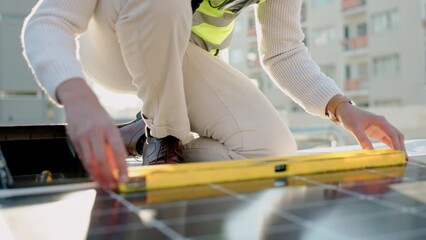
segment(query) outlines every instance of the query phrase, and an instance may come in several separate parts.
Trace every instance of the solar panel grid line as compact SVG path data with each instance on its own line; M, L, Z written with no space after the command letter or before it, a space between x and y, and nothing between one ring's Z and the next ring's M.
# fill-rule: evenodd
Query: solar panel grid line
M393 203L385 200L383 199L379 199L373 196L369 196L355 192L337 187L333 185L327 184L322 183L314 180L309 179L305 177L300 177L299 175L299 178L313 184L316 184L325 188L329 188L334 189L336 190L360 199L360 200L364 200L378 204L398 211L402 213L411 214L420 217L425 218L425 215L416 211L407 211L407 208L398 204Z
M421 180L426 180L426 168L406 168L404 174L404 176L400 179L404 182L413 182Z
M361 216L358 216L364 219L364 221L369 219L376 218L388 218L388 215L394 215L394 217L390 219L398 219L401 213L397 212L388 211L386 212L382 212L375 214L365 214ZM348 221L356 223L358 221L353 221L357 219L352 217L354 216L348 216ZM345 221L345 219L341 219L340 221L339 219L339 223L344 223ZM418 219L418 221L423 222L425 222L421 219ZM366 239L364 238L356 238L359 239ZM357 220L361 220L363 219L359 219ZM426 227L426 224L425 226L422 227ZM414 218L414 217L415 216L411 217ZM350 223L349 225L351 225Z
M162 220L160 220L168 225L174 225L182 223L183 221L188 224L189 223L195 223L205 221L211 221L225 218L227 213L221 212L222 213L208 214L207 214L199 216L195 216L191 217L192 216L181 218L166 219Z
M301 201L286 203L286 209L289 210L316 207L322 207L334 204L338 204L343 201L348 202L353 201L357 201L357 199L343 193L338 196L334 195L326 197L324 199L323 195L322 198L313 200L311 199L307 201ZM293 193L290 189L294 189L296 193L298 190L302 190L305 189L305 186L299 186L295 188L292 188L292 186L285 186L287 187L269 188L268 191L274 190L275 191L281 191L286 193L290 195ZM249 199L251 194L253 193L245 193L242 195L247 195ZM311 186L310 189L309 187L310 192L314 191ZM323 190L321 187L321 194L323 194ZM303 189L299 188L302 187ZM225 187L227 187L226 184Z
M199 239L199 238L195 238L195 239ZM200 238L201 239L201 238Z
M382 176L395 178L397 176L384 172L380 171L376 169L368 169L367 171L372 173L382 175ZM402 179L405 177L403 176L399 177Z
M318 228L314 222L311 222L304 219L296 215L287 212L275 211L271 211L272 214L276 215L285 219L293 222L305 228L313 228L317 229L324 234L330 238L328 239L339 239L338 236L334 236L334 233L325 229L318 229ZM252 200L246 196L240 194L232 191L218 184L210 184L213 186L217 189L221 189L220 190L233 196L238 199L242 200L246 202L251 202Z
M425 168L426 166L426 161L419 161L413 160L410 162L415 163L412 165L416 165L418 167Z
M304 176L295 176L296 179L304 181L307 183L319 186L325 189L328 189L337 191L359 199L360 200L366 200L371 197L359 193L342 189L338 186L330 184L326 184L309 178Z
M231 232L248 231L247 227L253 226L260 231L248 238L236 239L328 239L350 240L354 239L379 240L425 239L426 219L426 203L418 202L405 192L396 191L390 186L407 183L403 176L409 177L411 184L426 178L426 165L414 161L402 167L379 168L307 175L290 176L285 178L202 185L197 187L158 190L126 194L118 194L114 192L98 189L90 217L87 239L91 240L102 239L139 239L146 236L150 239L225 239ZM19 201L26 203L24 197L16 197L17 203L6 203L5 208L20 206ZM140 212L152 212L153 217L150 222L143 219ZM61 193L44 200L61 200L65 193ZM408 184L408 190L423 194L422 189L415 189L414 185ZM42 204L41 200L32 203ZM241 220L247 225L240 225Z
M312 229L328 237L326 238L328 239L341 239L342 236L335 234L332 230L318 226L314 221L307 220L296 215L286 212L279 212L275 214L286 219L297 222L299 224L303 223L302 224L303 227L307 229Z
M201 205L211 203L216 203L229 201L230 200L225 198L221 198L215 197L217 198L205 198L194 200L189 201L187 200L182 200L175 202L167 202L167 204L164 203L164 202L156 204L155 203L151 204L146 204L140 205L138 206L136 203L135 206L139 207L145 207L145 206L150 208L161 209L173 207L177 207L183 205L181 204L186 204L194 206L197 205Z
M330 189L338 191L346 194L359 199L359 200L363 200L374 201L375 199L374 197L360 193L348 190L335 185L323 183L319 181L313 180L307 177L302 176L298 176L296 177L300 180L306 181L308 183L312 184L317 185L325 189Z
M179 222L185 220L186 223L189 223L193 221L188 221L194 217L189 216L187 216L186 219L175 219L169 220L171 219L165 219L167 220L162 219L162 221L168 224L168 225L172 223L174 222L172 221ZM203 220L202 215L201 218L200 217L200 216L198 216L194 218L199 218ZM191 205L189 201L188 205ZM165 209L163 208L163 210L167 210ZM166 206L166 204L163 205ZM146 206L149 207L149 206L150 205ZM173 204L172 202L171 204ZM323 202L322 204L324 204ZM169 205L168 203L167 205ZM171 221L173 222L170 222Z
M298 230L302 230L303 229L296 225L287 225L283 226L273 226L267 229L269 230L263 234L267 235L262 237L265 237L262 239L268 239L268 235L277 234L284 234L288 233L292 231ZM211 234L207 235L193 237L189 239L196 240L200 240L207 239L209 240L214 239L218 239L218 238L217 234ZM283 237L286 239L289 239L285 237Z
M417 240L415 239L420 240L426 239L426 228L422 229L414 229L403 231L398 231L400 232L386 234L372 238L367 238L364 240Z
M184 237L179 234L172 229L171 229L165 224L155 219L152 219L152 223L151 221L152 226L156 228L167 236L171 238L172 239L184 239ZM116 193L110 190L106 190L112 197L130 209L130 211L131 211L137 215L139 215L139 210L141 210L129 202L124 198Z
M416 207L410 207L402 206L401 208L401 212L404 213L409 214L416 215L420 217L426 218L426 215L418 211L421 211L421 209Z
M405 203L399 203L401 202L397 200L401 199L397 197L393 198L391 197L390 201L389 199L383 200L385 202L390 202L392 199L394 206L397 206L401 208L401 212L408 213L416 214L420 214L420 212L419 212L421 208L418 206L422 203L415 203L415 205L411 206L410 207L405 199L404 199L401 201ZM382 198L378 196L374 197L379 200L383 199ZM413 204L412 202L411 204Z
M309 208L318 207L322 207L334 204L338 204L340 202L344 201L348 201L348 199L340 199L336 200L328 200L311 202L294 205L287 206L286 210L293 210ZM358 201L354 199L354 203L356 201ZM351 201L350 198L349 201Z
M254 236L260 233L263 235L267 235L269 229L276 227L287 229L302 229L300 226L287 220L274 215L268 215L267 225L261 215L256 218L248 218L240 219L238 222L232 221L236 219L232 217L235 213L231 212L224 213L224 217L216 219L202 219L206 221L191 222L191 223L185 221L181 223L171 224L167 224L172 228L178 230L180 226L185 226L184 234L187 238L192 239L204 238L211 239L259 239L254 237ZM237 229L239 230L232 233L228 231L232 229ZM236 238L235 234L241 236ZM241 235L245 235L247 237L242 237Z
M408 167L417 168L426 168L426 167L425 163L424 165L423 162L419 162L415 160L410 159L406 164L405 166L407 167L408 165Z
M119 224L112 226L107 226L91 227L89 233L88 231L88 236L104 235L113 232L126 232L138 229L144 229L153 228L151 227L144 226L139 223L128 223L126 224Z
M361 222L340 222L333 227L343 235L355 235L354 239L370 240L387 239L401 240L406 239L412 239L413 235L423 235L423 232L426 228L424 223L419 226L408 225L404 222L401 223L400 219L408 219L412 219L409 221L416 221L422 223L421 219L416 219L411 216L398 214L393 216L381 216L377 215L371 218L365 219ZM363 227L356 229L350 229L351 225L352 226L356 227L356 225L360 225ZM374 226L374 228L366 229L365 226ZM416 234L411 233L416 231L420 231Z
M266 233L267 236L266 237L269 235L276 234L283 234L296 230L303 230L303 228L298 227L294 225L290 225L288 226L275 226L268 228L268 231ZM286 235L280 235L284 237ZM335 238L330 238L333 239ZM329 237L328 235L327 237Z
M147 228L143 229L139 228L136 228L131 230L125 231L114 231L116 232L111 231L101 234L94 235L88 234L85 240L100 240L111 239L116 240L114 239L133 240L137 240L141 239L141 236L146 236L147 238L145 239L166 240L171 239L155 228ZM56 239L51 239L54 240Z
M186 217L185 221L188 223L192 222L190 221L188 221L194 217L188 216L190 217ZM168 219L164 220L165 219L161 220L168 224L170 224L170 221L172 220ZM332 204L329 202L323 202L318 205L320 206L326 204ZM174 219L171 221L174 221L179 222L183 220L181 219ZM298 206L300 207L304 207L303 204L302 206ZM197 218L201 217L200 216L195 217ZM165 209L163 208L163 210L167 210ZM165 203L164 206L166 205ZM201 219L203 218L199 218Z
M94 209L92 212L92 217L96 217L107 216L112 214L117 213L117 211L113 210L114 209L110 209L96 210ZM118 213L124 213L131 212L131 211L125 208L119 210Z
M220 220L225 221L230 213L233 212L232 209L221 209L220 206L205 206L207 207L220 209L221 214L209 215L208 216L214 218L206 218L206 215L198 215L194 217L191 217L191 215L189 215L183 218L177 219L169 219L161 220L170 226L171 225L182 223L183 223L184 221L185 225L190 225L193 223L200 223L200 221L209 221L213 222L213 220ZM238 203L242 200L237 199L234 199L234 201L238 201L236 205L242 206L244 204ZM192 238L194 236L188 236ZM204 236L207 237L207 236L208 235ZM218 238L213 238L216 239Z
M414 166L423 168L426 167L426 165L423 164L415 161L411 161L407 163L409 165L413 165Z
M218 184L210 184L211 186L232 196L238 199L246 202L250 202L252 200L246 196L232 191ZM301 226L306 226L305 220L296 216L290 215L286 215L285 219L287 219Z
M226 201L230 197L223 193L214 189L207 185L201 185L201 186L178 188L155 190L122 194L128 201L132 203L136 206L143 205L148 205L152 207L156 207L160 208L164 206L163 202L167 202L167 205L172 206L189 203L193 205L200 204L205 204L209 202ZM209 195L200 194L195 197L191 196L196 193L203 192L208 192L215 191L216 193L213 198ZM165 196L176 195L184 195L180 198L168 198L160 199L156 196ZM147 199L140 203L135 203L141 198Z
M424 205L423 203L417 201L410 198L405 198L405 196L401 196L398 192L393 194L388 194L385 196L373 196L373 201L378 201L391 202L395 208L400 208L400 212L406 213L417 214L421 214L421 210ZM382 199L385 198L384 200Z
M228 212L221 212L223 213L213 214L208 214L191 217L186 218L182 217L180 218L166 219L162 220L164 223L170 226L179 225L184 223L186 225L203 223L204 222L211 222L223 220L228 216Z
M378 218L389 217L396 217L401 213L394 211L390 210L388 211L383 211L368 213L363 213L353 216L348 216L348 217L343 219L339 219L340 223L351 222L363 221L365 220Z

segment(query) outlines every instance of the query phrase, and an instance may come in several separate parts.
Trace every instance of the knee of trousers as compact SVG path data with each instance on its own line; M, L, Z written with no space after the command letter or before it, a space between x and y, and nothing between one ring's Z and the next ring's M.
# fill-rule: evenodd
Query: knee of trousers
M247 158L267 157L284 156L289 156L293 155L297 153L297 145L293 135L291 133L287 127L285 127L278 129L277 128L271 129L266 127L266 128L248 132L244 131L240 133L236 134L227 140L224 144L231 150ZM232 146L227 144L233 142Z
M151 3L149 9L156 14L158 20L167 23L178 23L182 20L192 22L192 10L191 6L190 1L166 0L150 0Z
M289 130L288 131L278 132L271 133L271 135L272 141L269 141L268 147L271 154L271 156L288 156L295 155L297 152L297 146L296 141L294 137Z

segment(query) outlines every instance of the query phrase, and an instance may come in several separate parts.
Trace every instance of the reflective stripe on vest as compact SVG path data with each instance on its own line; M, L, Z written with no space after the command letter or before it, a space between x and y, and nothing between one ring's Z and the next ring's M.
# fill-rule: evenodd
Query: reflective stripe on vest
M191 40L197 45L214 54L218 52L218 50L228 47L231 41L232 34L235 24L235 19L242 10L251 5L257 3L265 1L263 0L203 0L203 1L193 14L193 23Z

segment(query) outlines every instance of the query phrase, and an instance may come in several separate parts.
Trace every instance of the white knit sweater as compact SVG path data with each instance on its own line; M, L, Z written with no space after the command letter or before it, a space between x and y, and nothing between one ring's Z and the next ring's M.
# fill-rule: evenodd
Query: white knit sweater
M302 42L304 35L301 28L300 19L301 0L267 0L256 8L259 48L262 64L264 68L281 89L308 112L314 115L325 117L325 106L331 97L342 92L337 86L333 80L325 76L311 57L307 49ZM98 0L40 0L26 20L23 30L22 38L25 55L41 87L55 100L56 88L64 81L74 77L85 78L76 51L76 37L87 29L88 23L92 16Z

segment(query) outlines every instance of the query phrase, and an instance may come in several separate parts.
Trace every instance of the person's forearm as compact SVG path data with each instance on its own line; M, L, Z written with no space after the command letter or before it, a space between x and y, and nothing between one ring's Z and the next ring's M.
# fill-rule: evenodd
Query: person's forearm
M70 104L74 104L77 102L83 102L87 100L90 101L97 101L97 98L95 94L87 84L84 79L80 78L73 78L65 81L58 86L56 90L56 97L60 103L66 106Z
M308 112L315 115L325 117L325 106L332 97L337 94L342 94L342 92L333 80L324 75L318 66L312 59L307 49L302 42L304 37L300 23L300 14L301 0L289 1L271 0L260 3L257 12L259 28L262 37L259 41L261 54L260 54L263 65L270 76L280 87L288 95Z
M76 55L76 36L86 30L88 22L91 17L97 1L95 0L75 0L71 1L57 0L41 0L35 7L30 15L26 18L23 26L21 38L25 57L36 76L37 79L52 101L56 101L55 96L56 88L65 80L75 77L84 77L81 67Z

